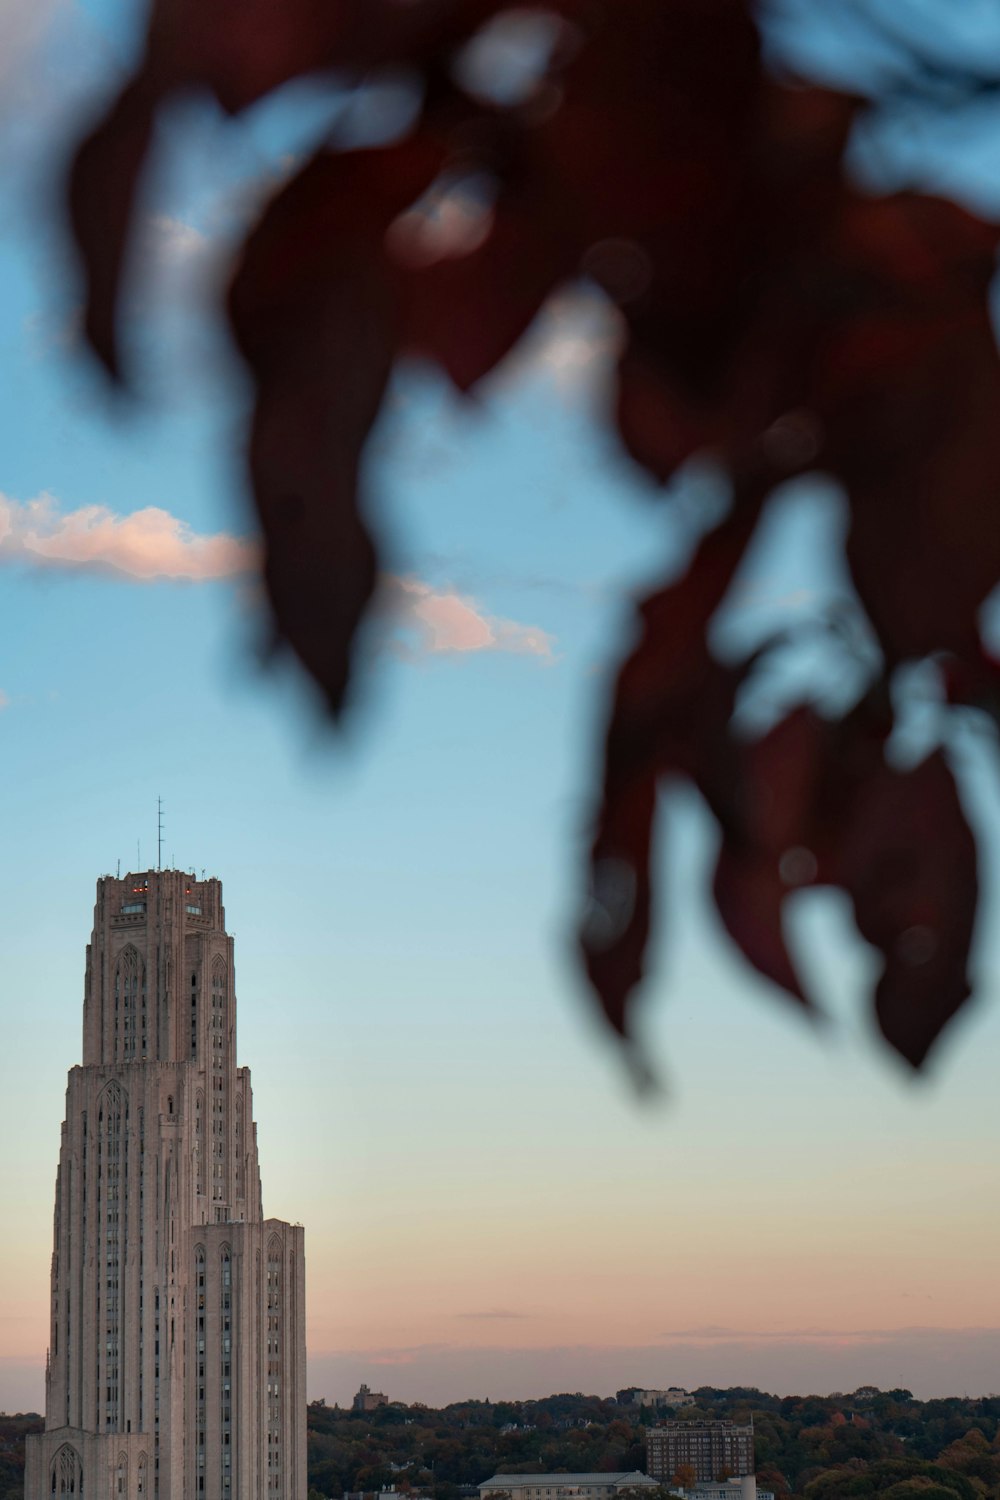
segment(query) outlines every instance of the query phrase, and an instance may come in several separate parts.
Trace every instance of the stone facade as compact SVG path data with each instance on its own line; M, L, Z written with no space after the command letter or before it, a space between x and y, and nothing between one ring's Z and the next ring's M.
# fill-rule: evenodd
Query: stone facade
M46 1431L28 1441L25 1500L73 1495L89 1500L306 1500L304 1230L263 1216L249 1069L237 1067L233 944L225 929L221 884L173 870L99 880L93 937L86 953L82 1065L69 1072L56 1191L51 1286L51 1330L46 1379Z

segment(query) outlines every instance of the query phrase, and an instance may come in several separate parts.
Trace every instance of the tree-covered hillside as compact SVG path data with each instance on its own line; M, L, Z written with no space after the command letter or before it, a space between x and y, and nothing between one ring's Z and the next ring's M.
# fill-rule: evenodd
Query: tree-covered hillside
M868 1500L1000 1500L1000 1396L916 1401L905 1389L882 1392L866 1386L850 1395L778 1397L753 1389L699 1389L696 1405L674 1413L679 1419L718 1418L755 1422L757 1475L784 1500ZM363 1415L318 1401L308 1407L310 1500L393 1486L438 1500L457 1500L459 1487L475 1485L495 1472L628 1470L645 1468L645 1426L659 1418L593 1395L565 1394L528 1402L467 1401L436 1410L422 1405L389 1404ZM24 1436L43 1425L37 1415L0 1416L0 1500L22 1500Z
M9 1414L0 1412L0 1500L23 1500L24 1440L27 1433L43 1430L44 1421L37 1413Z
M868 1386L852 1394L780 1398L752 1389L699 1389L697 1405L676 1412L678 1419L721 1418L755 1422L758 1475L779 1495L818 1500L885 1494L896 1500L919 1494L921 1500L940 1500L936 1493L947 1482L950 1500L1000 1496L1000 1397L916 1401L905 1389L882 1393ZM339 1496L349 1490L374 1490L386 1485L426 1490L437 1500L454 1500L458 1485L475 1485L495 1472L621 1470L645 1467L645 1426L658 1418L595 1396L560 1395L533 1402L463 1402L439 1410L393 1403L363 1416L317 1403L309 1407L310 1482L320 1496Z

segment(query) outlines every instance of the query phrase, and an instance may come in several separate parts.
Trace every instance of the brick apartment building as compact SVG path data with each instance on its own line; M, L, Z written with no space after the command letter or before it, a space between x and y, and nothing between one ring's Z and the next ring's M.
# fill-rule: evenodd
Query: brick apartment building
M712 1482L733 1476L742 1476L754 1473L754 1447L752 1423L744 1425L721 1420L713 1421L666 1422L647 1430L647 1473L661 1482L669 1482L682 1468L691 1468L698 1483Z

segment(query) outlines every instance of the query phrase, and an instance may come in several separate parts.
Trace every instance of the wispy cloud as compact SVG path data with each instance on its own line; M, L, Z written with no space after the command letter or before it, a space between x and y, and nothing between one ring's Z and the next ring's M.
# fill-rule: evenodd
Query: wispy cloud
M406 576L386 580L386 601L392 619L415 639L414 644L405 646L402 654L432 655L495 652L532 655L550 662L553 658L553 637L541 628L485 613L473 598L451 590L437 590L417 578Z
M202 581L245 574L255 567L259 549L250 541L224 533L205 536L163 508L149 506L121 516L105 506L89 505L63 513L54 497L45 493L24 503L0 495L0 563L15 561L41 568L115 573L143 582L162 578Z
M24 502L0 495L0 561L39 569L108 574L144 584L166 579L202 582L252 575L259 566L260 550L253 540L227 533L203 534L165 509L149 506L124 515L95 504L64 512L52 495L44 494ZM384 619L393 636L396 653L405 658L496 652L533 656L543 661L554 660L554 640L544 629L488 613L473 597L451 589L435 588L415 577L388 576L383 582Z
M835 1330L820 1328L808 1328L788 1330L746 1330L710 1325L699 1328L663 1331L660 1336L667 1343L702 1344L709 1346L716 1344L756 1346L762 1344L817 1344L831 1343L838 1345L859 1344L870 1345L887 1343L898 1338L903 1331L909 1334L923 1334L934 1333L932 1329L882 1330Z
M462 1312L454 1314L457 1319L478 1321L483 1320L521 1320L529 1317L527 1313L501 1308L474 1312Z
M0 712L9 707L10 703L9 695L2 690L0 690Z

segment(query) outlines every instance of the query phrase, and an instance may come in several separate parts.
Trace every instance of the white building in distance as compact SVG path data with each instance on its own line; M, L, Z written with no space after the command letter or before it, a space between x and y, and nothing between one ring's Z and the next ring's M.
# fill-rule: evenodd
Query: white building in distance
M83 1063L69 1072L56 1190L45 1433L28 1438L25 1497L35 1500L306 1500L304 1230L263 1216L249 1070L236 1064L236 1008L232 938L226 933L221 884L172 869L98 880L93 936L87 951L83 1024Z
M718 1484L698 1484L691 1490L677 1489L670 1491L685 1500L775 1500L774 1492L767 1490L758 1490L755 1475L746 1475Z
M616 1398L619 1404L629 1404L647 1408L668 1407L679 1408L695 1404L695 1396L682 1388L671 1387L663 1389L651 1389L627 1388L618 1392Z
M658 1488L660 1482L639 1471L624 1472L512 1474L497 1474L479 1485L480 1500L490 1500L491 1496L509 1495L512 1500L610 1500L621 1492L641 1488Z
M757 1490L755 1475L749 1474L716 1484L697 1483L693 1488L672 1487L640 1471L607 1473L497 1474L479 1485L480 1500L493 1500L497 1497L509 1495L512 1500L610 1500L621 1494L630 1495L637 1490L665 1490L681 1500L775 1500L774 1492Z

